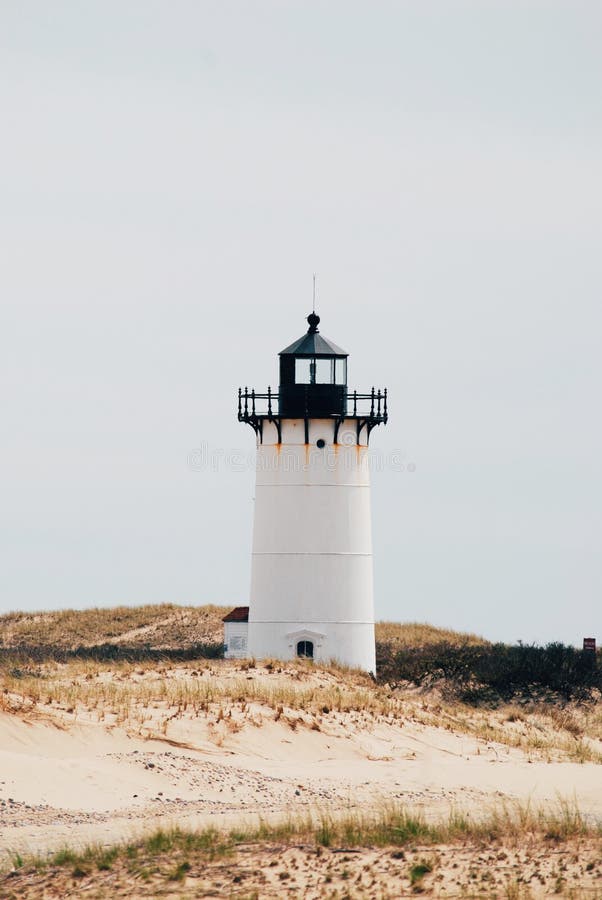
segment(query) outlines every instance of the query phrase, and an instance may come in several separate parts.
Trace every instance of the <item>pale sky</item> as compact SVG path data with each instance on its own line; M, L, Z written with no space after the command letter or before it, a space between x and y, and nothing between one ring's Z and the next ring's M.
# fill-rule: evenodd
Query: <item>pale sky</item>
M254 432L236 421L236 388L277 386L277 352L303 333L316 271L321 332L349 351L350 388L389 387L391 423L374 431L373 520L376 617L471 629L493 639L577 642L589 634L602 640L601 313L602 4L575 0L397 0L393 2L141 0L0 0L0 611L161 602L243 604L248 600L254 476L252 464L232 465L232 455L253 456Z

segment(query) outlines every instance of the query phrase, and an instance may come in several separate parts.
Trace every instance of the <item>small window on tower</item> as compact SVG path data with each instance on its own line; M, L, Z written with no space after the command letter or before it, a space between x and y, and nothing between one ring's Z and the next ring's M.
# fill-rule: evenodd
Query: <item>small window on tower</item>
M312 641L308 641L302 640L297 643L297 656L301 658L306 658L313 659L314 653L314 646Z

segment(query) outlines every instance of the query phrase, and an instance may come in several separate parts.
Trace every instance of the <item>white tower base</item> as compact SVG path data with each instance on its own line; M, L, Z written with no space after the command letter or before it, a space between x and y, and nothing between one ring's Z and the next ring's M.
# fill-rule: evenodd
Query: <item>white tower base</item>
M375 654L371 527L367 428L358 435L357 421L350 418L340 424L334 445L334 419L310 419L307 443L304 419L281 419L280 443L276 423L265 421L261 439L258 434L257 471L253 541L252 574L248 636L248 655L258 658L273 657L286 660L305 655L322 662L334 661L375 673Z

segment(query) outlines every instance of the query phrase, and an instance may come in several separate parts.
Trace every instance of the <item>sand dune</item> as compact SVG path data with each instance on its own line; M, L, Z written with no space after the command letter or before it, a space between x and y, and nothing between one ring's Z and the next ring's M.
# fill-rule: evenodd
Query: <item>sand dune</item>
M163 822L196 825L283 817L300 812L324 810L366 810L394 800L433 816L447 813L452 806L476 815L493 804L519 800L555 804L560 796L576 802L585 814L602 819L602 768L595 762L580 763L487 740L436 723L436 708L413 695L401 700L398 713L322 708L317 712L283 705L260 699L247 701L225 697L207 703L205 708L174 709L149 689L143 721L133 693L130 717L110 712L111 702L90 709L90 692L69 708L57 702L30 702L0 714L0 845L5 850L48 850L69 843L110 842ZM202 676L207 686L237 695L243 677L249 694L274 691L342 690L347 676L291 670L273 674L259 669L242 672L235 666L223 662ZM106 684L113 676L107 667L93 676L61 667L59 676L68 685ZM158 678L155 670L113 674L127 690L142 689L146 678ZM160 678L176 678L178 685L199 684L199 673L186 667L174 668Z

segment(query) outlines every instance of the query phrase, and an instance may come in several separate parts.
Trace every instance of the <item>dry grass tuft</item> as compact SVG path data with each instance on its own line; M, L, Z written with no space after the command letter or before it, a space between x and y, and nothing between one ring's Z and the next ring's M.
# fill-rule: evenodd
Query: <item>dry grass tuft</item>
M478 744L519 749L531 758L602 763L602 716L599 703L560 702L554 697L521 704L516 698L495 708L471 706L438 687L428 690L373 682L368 675L333 664L317 666L308 661L251 660L235 661L199 659L187 663L148 659L129 661L71 659L65 662L43 662L27 657L25 650L22 656L0 655L0 710L21 715L50 717L67 725L75 719L122 725L136 735L178 740L178 721L201 716L207 719L216 743L246 726L258 726L265 720L285 722L292 730L306 729L327 733L338 721L369 728L376 724L410 721L474 737ZM105 640L155 646L177 645L179 641L217 636L225 608L213 606L195 609L165 606L36 614L10 614L0 618L0 634L3 644L25 646L34 640L57 641L71 647L85 640L94 646ZM416 624L378 623L377 634L398 645L421 644L468 646L467 641L482 642L479 638Z
M150 646L158 648L180 647L198 643L223 641L223 616L232 608L213 605L194 607L183 607L169 604L134 607L96 608L81 610L65 610L52 612L22 613L15 612L0 616L0 647L48 645L68 649L93 646L105 643L126 643L132 646Z
M5 876L0 875L0 897L60 896L59 885L72 897L73 880L86 879L86 896L105 896L89 893L101 882L114 890L128 881L137 896L159 896L170 892L170 881L189 887L185 896L218 895L239 895L236 886L244 879L261 887L261 896L280 896L280 885L305 871L301 884L290 884L294 892L313 881L313 896L342 896L329 888L335 878L342 887L354 875L356 885L362 882L362 872L369 875L362 887L373 890L376 882L370 872L380 873L383 885L393 877L397 897L403 887L416 894L433 885L430 876L445 868L457 878L461 871L456 860L464 860L463 875L467 885L477 889L473 871L487 872L476 892L461 896L482 896L494 878L507 896L519 896L513 888L529 881L520 877L520 864L530 871L537 867L539 881L556 887L570 875L567 864L573 857L575 871L585 873L593 884L602 876L600 857L602 834L600 826L589 824L572 804L561 803L556 811L517 805L495 808L476 819L452 813L448 819L432 822L395 804L370 814L357 813L333 816L326 812L294 817L276 824L243 825L223 831L213 827L192 831L176 827L159 829L136 841L107 847L92 845L78 851L69 847L45 856L14 855L5 859ZM209 894L200 892L203 874L214 888ZM387 893L362 892L358 896L391 896ZM552 847L554 860L542 876L545 861L550 859ZM481 866L484 851L487 855L487 866Z
M186 647L192 644L218 642L223 639L222 617L233 607L229 606L206 605L197 607L184 607L170 604L134 607L99 608L27 613L13 612L0 616L0 647L47 645L70 649L80 646L86 647L109 643L126 643L133 646L150 646L156 648ZM389 642L396 646L421 646L434 643L479 644L487 643L479 636L440 629L426 624L378 622L376 626L376 639L380 642Z
M121 725L134 735L146 738L160 736L162 740L185 740L182 728L188 721L202 717L210 730L212 742L221 743L232 733L270 721L288 725L293 730L308 729L315 732L336 733L343 726L369 730L379 724L403 726L405 721L474 737L477 747L491 753L493 748L514 748L535 759L602 763L602 715L599 704L537 702L501 704L495 709L479 708L454 700L445 700L437 690L429 692L410 687L393 689L387 684L378 684L362 672L314 665L307 661L284 663L273 660L254 665L252 661L197 660L193 663L71 661L67 663L15 664L0 660L0 711L27 717L43 717L67 725L75 721L99 722L106 726Z
M474 645L485 645L490 642L475 634L459 632L430 625L426 623L400 623L379 621L375 624L376 642L390 644L396 649L400 647L420 647L432 644L447 643L455 646Z

